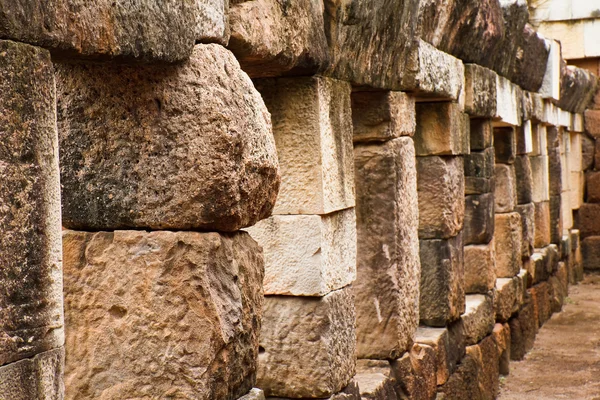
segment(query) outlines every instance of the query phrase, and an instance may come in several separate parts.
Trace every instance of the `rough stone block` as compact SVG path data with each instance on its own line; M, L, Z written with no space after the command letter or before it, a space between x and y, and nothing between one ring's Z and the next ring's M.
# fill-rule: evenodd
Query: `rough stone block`
M497 98L496 87L497 81L495 72L484 67L474 64L465 64L465 112L474 117L479 117L492 118L496 115L497 107Z
M64 349L62 347L38 354L30 358L23 359L7 365L0 366L0 398L14 400L31 400L35 399L52 400L62 400L64 397L63 371L64 369Z
M352 380L342 391L335 394L328 398L328 400L361 400L360 389L356 381ZM268 398L271 399L277 399L275 398Z
M501 324L497 323L494 327L492 335L497 345L498 350L499 354L499 373L502 375L509 375L510 369L510 361L511 339L511 335L510 328L508 323Z
M450 343L449 349L450 371L452 375L464 357L466 352L466 340L464 330L464 325L462 319L460 319L448 325L449 344Z
M426 400L434 398L437 388L437 381L436 374L437 360L435 352L433 348L427 345L415 343L409 352L405 353L403 357L397 360L391 362L393 374L396 381L397 387L396 391L400 394L400 398L408 398L418 400Z
M334 290L338 290L352 283L356 277L357 236L355 210L349 209L321 216L317 215L296 215L274 216L260 222L247 230L264 250L265 268L265 276L263 286L265 295L323 296Z
M532 302L527 301L516 316L510 319L509 323L511 336L510 358L514 361L521 361L525 356L533 347L536 335L538 331L538 321L534 312L534 306Z
M480 294L472 294L466 296L466 306L465 313L461 316L463 323L466 343L468 346L477 343L493 331L495 320L495 316L494 307L492 299L488 296Z
M533 152L533 141L532 124L531 120L526 120L528 121L523 121L523 124L515 129L516 141L516 153L519 155L525 155Z
M269 216L275 202L279 185L278 161L268 112L260 96L231 53L217 45L197 45L189 62L170 66L137 66L77 64L57 64L58 122L60 136L63 225L67 227L81 229L120 229L124 228L237 230Z
M518 311L517 294L517 282L515 278L500 278L496 280L496 288L494 300L495 316L497 321L505 322L508 321L515 311Z
M35 355L40 352L61 346L64 342L62 289L60 189L55 104L55 92L52 61L47 51L31 46L8 41L0 41L0 228L2 235L0 248L0 365Z
M582 156L582 170L585 171L592 169L594 165L594 160L596 151L595 150L596 145L595 140L591 138L585 134L581 134L582 153L581 158Z
M600 172L592 171L588 171L585 175L587 192L586 197L586 201L589 203L600 203Z
M548 156L530 156L529 158L532 174L532 201L537 203L540 202L547 202L549 199L549 173Z
M529 158L527 155L519 155L515 158L515 162L514 164L516 180L517 200L517 204L525 204L533 202L533 179L532 170Z
M389 361L358 360L355 379L360 389L361 399L370 400L383 400L397 398L396 387L396 382L392 375L392 371Z
M262 250L247 233L223 235L217 233L121 231L95 233L64 231L65 320L68 327L66 342L67 359L65 373L66 399L91 398L128 398L159 397L167 393L176 393L181 396L194 397L201 393L207 398L235 399L247 393L254 385L259 342L258 337L261 318L263 267ZM205 374L206 366L211 366L211 374Z
M516 206L516 211L520 214L521 218L522 232L522 252L521 254L523 259L527 259L533 252L535 245L535 211L535 207L534 203L525 204Z
M505 213L513 211L517 204L517 183L514 165L496 164L494 169L495 171L495 188L494 192L495 206L495 213Z
M546 246L551 243L550 224L550 207L549 202L538 202L534 203L535 211L534 247L537 248L541 248Z
M550 211L550 235L552 243L560 243L563 231L563 209L562 196L551 196L549 201Z
M518 47L516 51L515 64L509 76L513 82L526 90L537 91L541 88L546 74L546 66L548 61L550 50L546 40L530 25L526 24L517 40Z
M568 294L568 275L567 268L564 262L559 262L559 266L557 271L556 271L555 275L551 276L549 280L550 304L551 313L561 312L565 299Z
M449 333L447 328L439 328L419 327L416 332L415 343L424 344L429 346L434 349L436 360L436 375L437 385L443 385L447 380L454 368L456 361L451 360L451 354Z
M578 210L584 202L584 196L586 184L586 176L584 172L580 171L573 171L569 174L570 182L570 194L568 204L570 208L569 213L573 210Z
M300 77L256 80L255 85L262 95L271 115L282 181L273 214L324 214L355 206L354 183L350 87L348 83L321 77Z
M322 298L310 297L266 296L263 311L263 319L260 340L261 351L259 355L259 363L257 385L265 391L266 396L301 398L328 397L340 391L349 384L355 373L355 345L356 341L354 325L355 320L354 301L351 287L335 291Z
M494 232L494 195L490 193L482 195L471 195L465 197L465 215L463 235L465 245L472 244L484 244L488 243L492 240Z
M600 236L590 236L583 239L581 243L581 249L583 264L583 268L588 271L593 271L600 270Z
M546 66L546 70L539 93L543 98L548 99L559 100L560 96L561 82L561 43L555 40L548 40L546 43L549 49L549 53Z
M421 279L420 290L420 321L429 326L444 326L449 322L458 319L465 309L464 276L464 264L462 235L446 240L420 240Z
M416 128L415 98L403 92L356 91L351 94L352 103L353 137L354 142L384 141L403 136L413 136Z
M460 155L469 153L469 132L465 129L464 118L461 108L458 103L452 102L437 102L433 103L418 103L416 106L416 129L414 138L416 153L419 156L442 155Z
M521 219L518 213L514 212L505 214L496 214L495 219L495 233L494 237L496 253L496 276L499 278L511 278L519 273L522 266L521 256L522 240L522 234Z
M357 280L353 287L356 299L357 327L357 352L359 358L373 358L394 359L408 350L418 323L418 309L420 265L419 260L417 183L413 144L411 138L399 138L381 144L357 145L355 149L355 175L357 187L357 231L358 243L357 266ZM334 262L333 267L340 269ZM289 271L285 268L287 276Z
M441 238L447 238L456 236L463 226L464 214L464 170L462 157L443 157L434 156L430 157L417 157L416 161L418 178L417 182L419 205L419 235L420 239Z
M522 119L522 90L507 79L501 76L497 76L496 90L497 96L497 110L494 119L499 120L499 124L514 126L520 126Z
M508 164L513 164L516 156L516 137L515 128L511 127L496 127L494 130L494 140L495 158L497 163Z
M562 130L555 127L548 127L547 131L547 135L549 179L549 192L550 196L560 195L562 192L562 173L563 168L561 156L561 143L563 139Z
M583 113L592 101L598 84L597 76L586 70L572 65L564 67L561 71L561 88L560 99L557 105L563 110L575 113ZM598 25L599 28L594 36L600 35L600 25ZM597 55L600 56L600 51Z
M485 150L493 146L493 128L491 119L483 119L478 118L470 120L470 150L480 151Z
M533 307L534 311L534 315L537 319L538 326L540 327L549 319L551 315L550 290L550 285L546 282L542 282L527 290L530 294Z
M496 279L495 270L495 245L493 241L488 244L482 245L470 245L464 247L464 262L465 292L468 294L480 293L485 295L490 290L494 288L494 283Z
M494 168L495 160L493 148L488 148L484 151L472 152L464 157L465 183L465 194L481 194L493 192L494 186Z
M245 1L232 1L229 14L231 35L228 47L236 56L244 70L253 78L286 75L307 75L322 71L328 67L329 59L329 51L324 27L323 6L321 2L313 0L303 2L283 3L273 0Z

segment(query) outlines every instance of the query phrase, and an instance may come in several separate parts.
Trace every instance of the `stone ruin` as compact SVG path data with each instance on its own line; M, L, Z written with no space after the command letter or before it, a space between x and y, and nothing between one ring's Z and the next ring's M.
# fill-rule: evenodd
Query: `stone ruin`
M600 269L600 131L600 94L596 93L600 63L600 5L598 1L450 0L231 0L55 0L0 0L0 379L0 400L237 399L433 399L493 399L498 395L499 376L510 373L510 360L521 360L531 347L539 327L562 307L570 286L582 279L584 269Z

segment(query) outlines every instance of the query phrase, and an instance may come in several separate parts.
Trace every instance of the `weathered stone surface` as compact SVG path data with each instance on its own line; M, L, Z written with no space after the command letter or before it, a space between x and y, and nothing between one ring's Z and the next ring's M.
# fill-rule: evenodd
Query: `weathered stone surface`
M534 246L536 248L541 248L546 246L551 243L550 228L550 211L549 202L534 202L535 212Z
M573 66L564 66L561 71L561 88L560 99L556 105L564 110L575 113L583 113L592 101L598 85L598 78L590 72L584 69Z
M585 238L589 236L600 236L600 203L586 203L581 206L578 212L578 228L580 232L581 238Z
M568 274L566 264L563 262L559 262L558 268L555 274L550 278L548 282L550 286L550 305L552 313L560 312L564 303L565 299L568 294Z
M349 383L355 372L355 345L356 341L354 325L355 318L354 301L351 287L335 291L322 298L310 297L266 296L263 311L263 321L260 336L261 351L259 355L259 365L257 386L263 389L267 396L302 398L323 397L330 396L342 390Z
M594 161L596 152L595 148L596 146L596 141L585 134L581 135L582 147L582 170L585 171L592 169L594 165Z
M509 78L514 79L517 61L521 56L521 62L525 61L525 55L520 53L525 51L523 47L523 32L529 17L527 2L523 0L503 0L498 2L502 8L504 24L504 33L497 52L492 55L494 59L494 69L501 75ZM529 68L541 68L542 78L545 70L546 60ZM534 88L526 88L532 91L537 91L539 87ZM521 71L524 73L532 73L529 71ZM525 78L520 81L527 81Z
M464 269L465 291L468 294L480 293L485 295L490 290L494 288L494 283L496 279L495 270L495 245L493 241L488 244L482 245L470 245L464 247Z
M229 14L231 30L231 36L228 47L232 50L244 70L253 78L286 75L307 75L322 71L328 67L329 59L329 51L324 26L323 5L320 1L311 0L304 2L283 3L273 0L245 1L233 1Z
M420 240L421 277L420 294L420 321L429 326L444 326L449 322L458 319L465 310L463 245L462 236L458 236L447 240Z
M262 95L270 112L281 171L282 182L273 214L324 214L354 206L354 184L350 87L348 83L321 77L300 77L296 78L264 79L255 81L256 86Z
M326 0L324 10L325 30L330 48L332 65L327 74L356 84L401 91L401 78L415 71L417 62L413 48L418 15L418 0L406 0L398 1L381 0L365 3L344 3L332 0Z
M496 127L494 130L494 142L495 158L497 163L510 164L514 163L516 155L516 136L515 129L511 127Z
M355 379L360 389L361 399L370 400L384 400L398 398L395 390L396 384L395 380L392 376L392 371L389 361L358 360Z
M516 316L509 321L511 336L511 345L510 354L511 360L518 361L523 359L526 353L530 351L533 347L536 335L538 331L538 322L534 312L534 307L532 301L527 301Z
M260 96L231 53L217 45L197 45L190 61L176 66L131 67L115 65L59 64L57 74L59 131L61 135L61 176L64 226L81 229L119 229L132 227L158 229L207 229L234 231L269 216L276 198L279 184L278 163L268 112Z
M529 156L532 174L532 201L537 203L540 202L547 202L549 199L549 173L548 156Z
M523 97L521 88L515 85L507 79L497 75L496 91L497 95L497 112L495 118L500 125L515 126L520 126L522 121L522 116L523 112L522 105L522 99Z
M384 141L403 136L413 136L416 128L415 98L403 92L385 91L356 91L351 94L352 106L352 116L354 132L353 138L354 142Z
M112 399L125 398L160 397L166 393L186 397L235 399L247 393L254 385L262 302L263 258L259 246L245 233L223 235L215 233L122 231L93 233L64 231L65 320L68 327L66 342L67 361L65 376L67 399L94 398Z
M493 302L490 296L479 294L466 295L466 308L464 313L461 317L463 322L466 344L468 345L476 344L486 336L492 332L495 321L495 315Z
M265 295L323 296L334 290L340 289L352 283L356 277L356 261L357 247L356 216L353 208L321 216L317 215L297 215L273 216L260 222L247 230L264 250L265 274L263 285Z
M265 400L264 392L260 389L256 388L252 388L249 393L245 395L238 399L239 400Z
M496 253L496 276L499 278L511 278L519 273L522 265L520 250L522 246L522 231L520 215L516 212L504 214L496 214L495 219L495 234L494 238Z
M98 1L91 3L80 0L61 0L49 4L42 1L3 1L0 7L3 11L0 17L0 36L49 48L59 56L150 61L155 60L171 62L184 60L190 56L195 41L215 41L226 44L228 38L227 21L227 2L220 0L204 0L187 2L147 0L138 0L127 2Z
M562 177L562 173L564 166L562 165L560 145L563 139L562 130L555 127L548 127L547 132L548 159L549 177L549 192L550 196L557 196L561 194L563 189Z
M523 124L515 129L516 147L516 151L517 155L524 155L529 154L533 152L533 130L531 120L526 120L528 121L523 121Z
M493 146L493 129L491 119L480 118L470 119L470 148L473 152L473 150L480 151L485 150Z
M529 157L536 156L547 155L547 128L541 123L536 123L532 125L532 150Z
M600 110L586 110L584 115L585 121L585 126L586 132L596 139L600 139Z
M516 211L521 215L522 235L522 250L521 254L523 259L528 258L533 252L535 245L535 235L536 237L535 228L535 207L534 203L525 204L516 206Z
M583 239L581 243L581 249L583 261L583 266L585 270L591 271L600 270L600 236L590 236Z
M31 358L24 359L4 366L0 366L0 398L14 400L31 400L35 399L52 400L62 400L64 397L64 386L62 377L64 368L64 349L62 347L38 354Z
M538 326L540 327L549 319L551 315L550 293L550 285L546 282L542 282L527 290L530 294L533 307L534 311L534 315L537 319Z
M380 144L355 146L355 168L357 191L357 231L358 243L357 266L357 279L353 287L354 291L357 317L357 353L359 358L378 358L391 359L396 358L409 349L418 323L418 312L420 273L420 264L419 260L417 183L413 144L411 138L399 138Z
M515 159L515 165L514 163L516 179L517 199L517 204L527 204L533 202L533 179L531 166L529 156L525 155L518 155Z
M589 171L585 174L587 191L586 196L586 201L589 203L600 203L600 172L593 171Z
M494 192L495 208L496 213L505 213L513 211L517 204L517 185L514 165L496 164L494 169L495 171L495 188Z
M562 59L560 42L553 40L549 40L546 42L549 49L549 54L546 66L546 70L541 87L539 92L542 97L546 99L552 99L556 101L560 98L561 63Z
M437 364L437 360L435 352L433 348L427 345L415 343L409 352L405 353L403 357L397 360L391 361L392 370L397 386L396 392L399 394L399 398L406 398L418 400L428 400L434 398L437 388L436 368Z
M469 153L469 132L466 131L465 127L463 114L458 103L450 102L437 102L433 103L418 103L416 106L416 129L414 138L416 153L419 156L442 155L460 155Z
M462 157L443 157L433 156L431 157L417 157L416 163L417 167L419 210L419 235L421 239L454 237L462 228L464 217L464 165Z
M492 335L497 345L498 350L499 354L499 373L502 375L509 375L510 369L510 360L511 338L510 326L506 323L502 324L496 323Z
M496 73L490 69L474 64L467 64L465 68L465 112L474 117L478 117L491 118L496 116L497 104L496 81Z
M360 389L356 381L352 380L342 391L335 394L331 396L328 400L361 400Z
M465 214L463 235L464 245L473 244L484 244L488 243L492 240L494 233L494 210L495 206L494 197L492 193L480 195L470 195L465 197Z
M562 203L563 201L562 196L551 196L549 201L550 211L550 232L551 242L556 244L560 242L562 236L563 230L563 214Z
M493 192L494 187L494 164L495 158L494 153L494 149L490 147L483 151L473 152L464 156L465 186L465 194L481 194Z
M494 300L495 316L497 321L507 322L514 312L518 311L517 294L518 287L517 286L517 280L514 278L500 278L496 280L496 288Z
M62 290L60 188L58 162L58 140L55 122L55 93L52 62L47 51L27 45L8 41L0 41L0 228L2 232L0 243L0 345L0 366L63 345L64 340Z
M451 375L455 371L457 367L466 354L466 341L464 331L464 325L462 319L459 319L448 326L449 341L450 345L449 349L450 371Z
M545 39L535 31L533 27L528 24L526 24L519 39L516 58L514 67L510 76L511 80L524 89L531 91L536 92L541 88L546 72L546 67L550 52L550 48L547 44Z
M441 328L419 327L417 330L415 340L416 343L428 345L434 350L436 361L436 375L437 385L441 385L445 383L456 365L456 361L451 360L450 340L448 330L447 328Z

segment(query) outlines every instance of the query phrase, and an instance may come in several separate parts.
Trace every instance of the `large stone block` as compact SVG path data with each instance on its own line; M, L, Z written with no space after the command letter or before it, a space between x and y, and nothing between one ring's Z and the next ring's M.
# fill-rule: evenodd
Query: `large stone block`
M358 243L357 266L357 279L353 287L354 291L357 317L357 353L360 358L380 358L389 359L398 358L411 345L418 322L418 312L420 265L419 260L417 183L413 144L411 138L399 138L380 144L355 146L355 176L357 187L357 231ZM341 268L334 263L333 268Z
M588 171L585 175L587 192L586 197L586 201L590 203L600 203L600 172L592 171Z
M534 244L534 248L541 248L546 246L551 243L550 226L550 209L549 202L534 202L535 211L534 209L535 215Z
M500 278L496 280L496 287L494 299L495 316L497 321L505 322L519 309L519 305L517 301L517 295L518 287L516 278Z
M423 344L415 343L409 352L405 353L400 359L391 362L393 375L396 381L397 388L396 392L399 393L399 398L405 398L417 400L429 400L434 398L437 390L437 382L436 373L437 361L435 351L432 347Z
M581 158L582 156L582 170L585 171L592 169L594 165L596 151L595 149L596 145L596 141L587 135L585 134L581 134L582 153Z
M419 235L420 239L439 238L455 237L462 228L464 217L464 165L462 157L443 157L433 156L431 157L417 157L416 163L417 167L419 210Z
M549 280L550 290L550 294L551 312L554 313L561 311L565 300L568 295L568 273L566 264L563 262L559 262L558 268L556 272Z
M322 71L329 66L329 51L324 26L323 5L320 1L312 0L302 2L284 3L273 0L243 1L233 1L229 12L231 35L228 47L232 50L244 70L253 78L286 75L307 75Z
M419 156L442 155L460 155L469 153L469 127L465 125L465 118L458 103L450 102L436 102L434 103L418 103L416 106L416 129L414 138L416 153Z
M588 271L593 271L600 270L600 236L590 236L583 239L581 243L581 249L583 264L584 269Z
M570 65L561 69L561 86L560 99L557 106L566 111L577 113L583 113L591 104L598 85L598 78L592 73L585 69Z
M260 91L271 114L276 145L281 171L281 186L273 214L324 214L355 206L354 183L350 87L348 83L321 77L300 77L296 78L265 79L255 81L256 87Z
M310 297L266 296L264 305L262 329L260 335L261 351L259 355L259 365L257 386L265 391L266 396L301 398L327 397L340 391L349 383L355 373L355 320L354 301L351 287L335 291L322 298Z
M522 119L522 92L521 88L517 86L507 79L501 76L497 76L496 90L497 96L497 110L495 118L500 125L517 126L521 125Z
M40 352L62 346L64 341L62 289L60 191L58 157L58 140L55 119L55 91L52 62L47 51L31 46L8 41L0 41L0 228L2 235L0 242L0 344L0 365L32 356Z
M549 173L548 156L542 156L530 156L529 158L532 174L532 201L537 203L540 202L545 202L549 201Z
M550 52L550 48L544 38L530 25L526 23L518 40L517 54L515 58L515 64L509 75L512 81L524 89L530 91L537 92L542 86L545 76Z
M475 118L470 120L470 150L480 151L485 150L493 146L493 128L491 119L479 118Z
M63 371L64 369L64 348L59 348L38 354L31 358L24 359L4 366L0 366L0 398L14 400L63 400L64 396Z
M120 229L124 228L237 230L269 216L275 202L279 185L278 161L268 112L260 96L231 53L217 45L197 45L190 61L178 65L134 67L115 65L57 64L58 122L60 135L63 224L68 227L82 229Z
M171 0L138 0L126 2L115 2L108 0L96 1L92 3L81 0L61 0L49 3L40 0L32 1L25 0L11 1L6 0L0 3L0 8L3 12L0 18L0 36L49 48L58 56L149 61L155 60L171 62L185 60L190 56L195 41L215 41L226 44L229 35L227 23L227 2L222 0L201 0L182 2Z
M464 269L465 291L468 294L480 293L485 294L494 288L494 282L496 281L495 268L495 245L493 241L488 244L482 245L470 245L464 247Z
M589 236L600 236L600 203L586 203L581 206L578 212L578 229L580 230L580 234L583 239Z
M420 321L429 326L444 326L449 322L458 319L465 309L464 274L463 244L461 235L447 240L420 240L421 277L420 294Z
M547 135L549 179L549 196L557 196L561 194L563 189L563 184L562 179L564 166L562 164L560 144L563 139L562 130L555 127L548 127L547 131Z
M419 327L416 332L415 343L424 344L430 346L434 351L436 359L436 375L437 385L441 385L445 383L453 370L456 363L451 360L451 354L449 333L447 328L441 328Z
M513 211L517 204L517 183L514 165L496 164L494 169L495 171L495 188L494 192L495 208L496 213L505 213Z
M494 183L494 166L495 162L494 149L490 147L483 151L472 152L464 157L465 185L465 195L492 193L495 187Z
M416 128L415 98L403 92L384 91L356 91L351 94L352 104L352 116L354 132L353 136L354 142L384 141L403 136L413 136Z
M121 231L95 233L64 231L65 320L67 325L65 382L67 399L92 398L127 398L160 397L168 393L177 396L207 399L236 399L249 391L255 383L261 317L263 268L262 250L247 233L223 235L217 233Z
M564 215L563 212L563 200L562 196L551 196L549 201L550 213L550 231L551 243L559 244L561 240L563 232Z
M521 254L523 259L527 259L533 252L535 245L535 239L536 235L535 228L535 212L536 208L533 202L528 204L525 204L516 206L516 211L521 215L522 235L522 250Z
M496 127L494 130L494 142L495 158L497 163L510 164L514 163L517 152L516 141L516 135L515 128L511 127Z
M596 139L600 139L600 110L586 110L584 115L585 121L585 126L586 132Z
M511 360L518 361L522 360L525 356L533 347L536 335L538 331L538 322L534 310L533 302L527 301L516 316L510 319L509 323L511 335L511 341L510 356Z
M497 345L499 354L499 373L502 375L509 375L510 371L510 361L511 339L511 334L509 325L506 323L502 324L498 323L494 327L492 335Z
M466 296L466 306L465 313L461 316L464 328L466 344L467 346L476 344L486 336L492 332L495 322L495 315L493 302L491 297L480 294L472 294Z
M322 216L316 215L295 215L273 216L260 222L247 230L264 250L265 268L264 289L265 295L322 296L348 285L356 279L357 236L355 210L348 209Z
M529 156L536 156L547 155L547 130L546 126L541 123L536 123L532 125L532 150Z
M264 392L260 389L256 388L254 388L247 394L238 399L239 400L265 400Z
M473 244L484 244L488 243L492 240L494 233L494 211L495 207L494 196L492 193L481 195L470 195L465 197L465 214L463 235L464 245Z
M494 237L496 253L496 276L499 278L511 278L519 273L522 266L521 256L522 242L522 235L521 218L517 212L502 214L496 214L495 219L495 233Z
M396 387L396 382L392 375L391 365L389 361L358 360L355 379L360 389L360 395L361 399L370 400L384 400L397 398Z
M548 282L542 282L528 289L528 290L533 306L534 316L537 320L538 326L541 327L551 316L550 290L550 286Z
M496 73L490 69L474 64L466 64L465 68L465 112L474 117L493 118L496 114L497 107L496 78Z
M529 158L527 155L518 155L515 159L515 164L514 162L516 180L517 198L517 204L527 204L533 202L533 179L532 170Z

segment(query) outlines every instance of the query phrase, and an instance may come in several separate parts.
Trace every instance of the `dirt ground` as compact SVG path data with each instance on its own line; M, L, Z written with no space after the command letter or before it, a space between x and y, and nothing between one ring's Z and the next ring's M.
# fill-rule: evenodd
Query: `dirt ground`
M510 362L510 376L501 378L500 400L546 400L559 399L582 400L600 400L600 275L587 275L583 282L569 288L569 294L562 312L554 315L538 333L533 350L520 362Z

